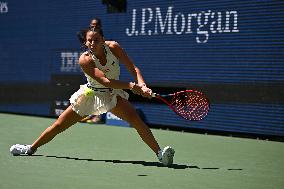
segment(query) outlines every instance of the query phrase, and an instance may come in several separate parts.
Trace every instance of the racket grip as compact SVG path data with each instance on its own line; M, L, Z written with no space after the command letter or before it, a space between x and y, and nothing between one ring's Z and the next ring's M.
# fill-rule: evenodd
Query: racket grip
M152 97L156 97L157 93L152 93L151 95Z

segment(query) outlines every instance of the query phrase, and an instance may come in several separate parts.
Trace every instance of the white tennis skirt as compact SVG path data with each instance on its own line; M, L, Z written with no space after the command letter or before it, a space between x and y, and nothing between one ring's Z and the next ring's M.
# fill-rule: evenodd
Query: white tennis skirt
M98 91L94 91L94 94L90 96L85 96L85 92L87 88L88 88L86 83L85 85L81 85L79 90L73 94L69 100L73 110L74 111L81 116L94 115L99 115L105 113L109 111L116 106L117 102L117 96L121 96L122 98L127 99L129 98L129 94L123 90L121 89L114 89L111 91L107 90L103 92Z

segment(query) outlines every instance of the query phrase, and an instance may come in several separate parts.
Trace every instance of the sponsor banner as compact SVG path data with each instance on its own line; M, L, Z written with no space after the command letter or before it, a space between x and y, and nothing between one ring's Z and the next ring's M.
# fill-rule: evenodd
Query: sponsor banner
M209 10L198 12L182 12L173 8L173 6L169 6L166 11L160 7L150 8L152 7L137 9L132 9L131 24L132 25L125 30L127 36L135 36L168 35L196 35L196 43L207 43L209 39L210 34L223 33L239 33L238 22L238 11L234 10L218 11Z
M106 115L106 124L108 125L112 125L126 127L130 127L129 123L121 119L110 112L107 112Z

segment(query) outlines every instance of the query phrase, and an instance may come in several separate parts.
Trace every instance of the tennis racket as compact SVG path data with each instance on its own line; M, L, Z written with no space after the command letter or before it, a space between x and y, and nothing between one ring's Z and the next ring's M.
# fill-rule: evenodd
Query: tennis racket
M201 120L208 114L210 108L210 104L208 99L204 94L199 91L193 90L184 90L186 91L181 91L171 94L163 95L155 93L152 93L152 97L154 97L162 101L168 105L175 113L183 118L188 120L192 120L196 121Z

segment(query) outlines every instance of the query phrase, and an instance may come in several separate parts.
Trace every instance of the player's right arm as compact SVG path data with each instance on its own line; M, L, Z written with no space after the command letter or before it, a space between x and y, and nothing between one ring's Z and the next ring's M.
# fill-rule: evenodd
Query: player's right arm
M79 64L84 73L85 73L97 81L101 84L108 88L121 89L132 89L134 86L135 85L131 82L123 82L118 80L108 79L103 72L96 67L94 62L91 56L86 53L84 53L80 56L79 60Z

